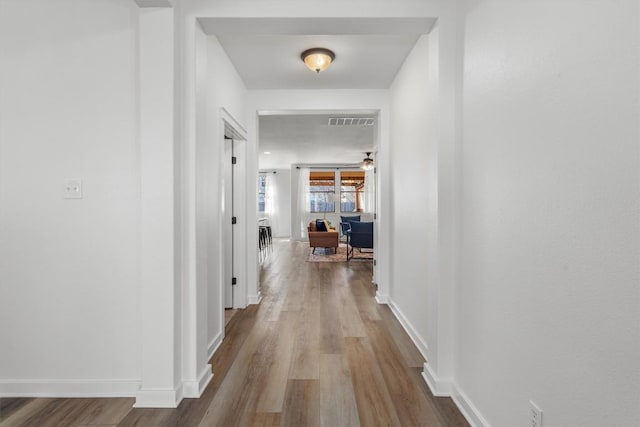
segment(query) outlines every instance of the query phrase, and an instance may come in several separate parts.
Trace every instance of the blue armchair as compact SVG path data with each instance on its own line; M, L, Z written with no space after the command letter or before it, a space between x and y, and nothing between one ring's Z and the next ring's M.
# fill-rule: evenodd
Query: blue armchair
M350 227L349 222L352 221L360 221L362 216L358 215L356 216L340 216L341 220L340 225L341 237L346 237L348 231Z
M350 226L346 233L347 237L347 262L354 257L354 249L359 249L357 250L362 253L362 249L373 249L373 222L348 221Z

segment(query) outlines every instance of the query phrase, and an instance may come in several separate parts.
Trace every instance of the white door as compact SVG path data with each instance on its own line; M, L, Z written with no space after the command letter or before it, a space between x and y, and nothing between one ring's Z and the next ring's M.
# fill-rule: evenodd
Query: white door
M234 267L234 220L235 216L234 209L234 161L234 143L233 138L225 137L224 146L225 146L224 189L224 204L223 227L224 245L223 249L224 279L224 298L225 308L233 308Z

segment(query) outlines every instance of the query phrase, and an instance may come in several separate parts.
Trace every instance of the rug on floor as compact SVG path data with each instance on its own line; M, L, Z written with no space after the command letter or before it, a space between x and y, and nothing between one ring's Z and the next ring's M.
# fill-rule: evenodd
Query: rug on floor
M346 245L341 243L335 254L333 248L316 248L315 253L312 252L313 248L308 249L309 253L307 261L310 262L347 262L346 257ZM367 261L369 262L373 260L374 252L364 252L360 253L359 249L354 249L355 258L350 259L349 262Z

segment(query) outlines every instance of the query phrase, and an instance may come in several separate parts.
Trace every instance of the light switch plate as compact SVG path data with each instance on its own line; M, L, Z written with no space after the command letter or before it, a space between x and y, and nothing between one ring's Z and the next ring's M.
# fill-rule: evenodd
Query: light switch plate
M65 183L63 191L65 199L82 199L83 197L82 184L82 180L70 180Z

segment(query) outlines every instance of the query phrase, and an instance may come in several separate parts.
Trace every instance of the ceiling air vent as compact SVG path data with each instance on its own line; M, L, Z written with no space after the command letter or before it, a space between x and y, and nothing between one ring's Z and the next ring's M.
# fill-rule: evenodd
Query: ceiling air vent
M375 122L375 118L359 117L334 117L329 119L329 126L372 126Z

